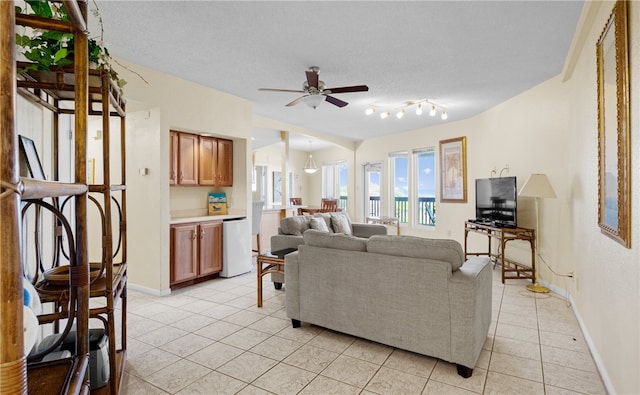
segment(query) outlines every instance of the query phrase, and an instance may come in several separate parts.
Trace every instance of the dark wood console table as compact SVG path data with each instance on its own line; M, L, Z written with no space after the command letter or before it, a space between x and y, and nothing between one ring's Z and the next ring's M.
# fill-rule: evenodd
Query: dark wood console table
M470 256L489 256L493 263L500 263L501 267L501 271L502 283L509 279L531 279L535 284L535 230L531 229L518 227L512 228L504 228L467 221L465 223L465 238L464 242L465 254L465 259ZM521 240L529 242L531 250L531 261L530 265L520 263L505 258L505 249L507 242L512 240ZM487 252L469 252L467 240L469 233L477 233L487 236L488 242L488 247ZM495 254L492 250L492 240L494 239L499 242L499 252Z

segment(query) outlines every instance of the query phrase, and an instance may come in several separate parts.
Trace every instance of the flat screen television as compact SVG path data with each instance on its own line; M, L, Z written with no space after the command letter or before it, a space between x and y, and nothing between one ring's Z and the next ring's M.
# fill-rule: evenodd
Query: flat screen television
M516 176L512 177L501 177L480 179L476 179L476 222L489 223L495 226L504 227L513 227L517 226L517 191Z

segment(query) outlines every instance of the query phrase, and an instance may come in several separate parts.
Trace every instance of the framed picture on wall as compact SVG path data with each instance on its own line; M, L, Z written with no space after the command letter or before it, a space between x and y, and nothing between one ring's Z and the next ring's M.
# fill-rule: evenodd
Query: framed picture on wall
M27 173L22 170L26 167L31 178L41 180L45 180L45 175L34 141L24 136L19 135L20 163L21 171L21 175L27 176Z
M630 115L629 49L627 27L627 2L619 0L615 5L608 21L596 45L598 100L598 181L599 188L598 201L598 224L602 233L628 248L630 247L631 215L631 180Z
M466 137L461 137L439 141L440 167L440 202L467 203L467 185L466 152Z

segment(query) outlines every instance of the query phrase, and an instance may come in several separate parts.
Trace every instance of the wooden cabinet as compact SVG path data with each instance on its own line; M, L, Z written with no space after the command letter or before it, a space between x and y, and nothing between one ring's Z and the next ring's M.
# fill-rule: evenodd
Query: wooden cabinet
M218 179L215 185L222 186L233 186L233 140L217 139L217 167Z
M178 132L170 131L170 162L169 175L170 185L177 185L178 169Z
M171 226L171 258L170 267L171 273L170 282L172 286L181 283L194 280L220 272L222 268L222 221L207 221L198 223L177 224Z
M198 185L198 146L198 136L196 135L185 133L178 133L178 174L177 185Z
M199 257L198 276L204 276L220 272L222 269L222 234L222 222L220 221L203 222L199 226L200 235L198 253L199 251Z
M206 136L199 136L199 179L198 181L199 185L215 185L217 165L217 142L215 138Z
M192 186L196 185L211 186L233 186L233 141L209 136L199 136L194 134L170 131L170 158L169 181L170 185Z

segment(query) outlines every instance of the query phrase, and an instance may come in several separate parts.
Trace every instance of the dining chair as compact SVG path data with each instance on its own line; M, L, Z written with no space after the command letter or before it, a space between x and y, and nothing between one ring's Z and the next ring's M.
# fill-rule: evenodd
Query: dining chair
M302 198L296 198L292 197L291 199L290 197L290 204L296 206L302 205Z
M324 212L334 212L338 211L338 199L324 199L324 197L321 201L321 210Z
M260 231L262 215L264 203L263 201L255 201L252 205L252 236L256 236L256 249L254 250L252 249L253 252L261 253L260 246L260 234L259 236Z

